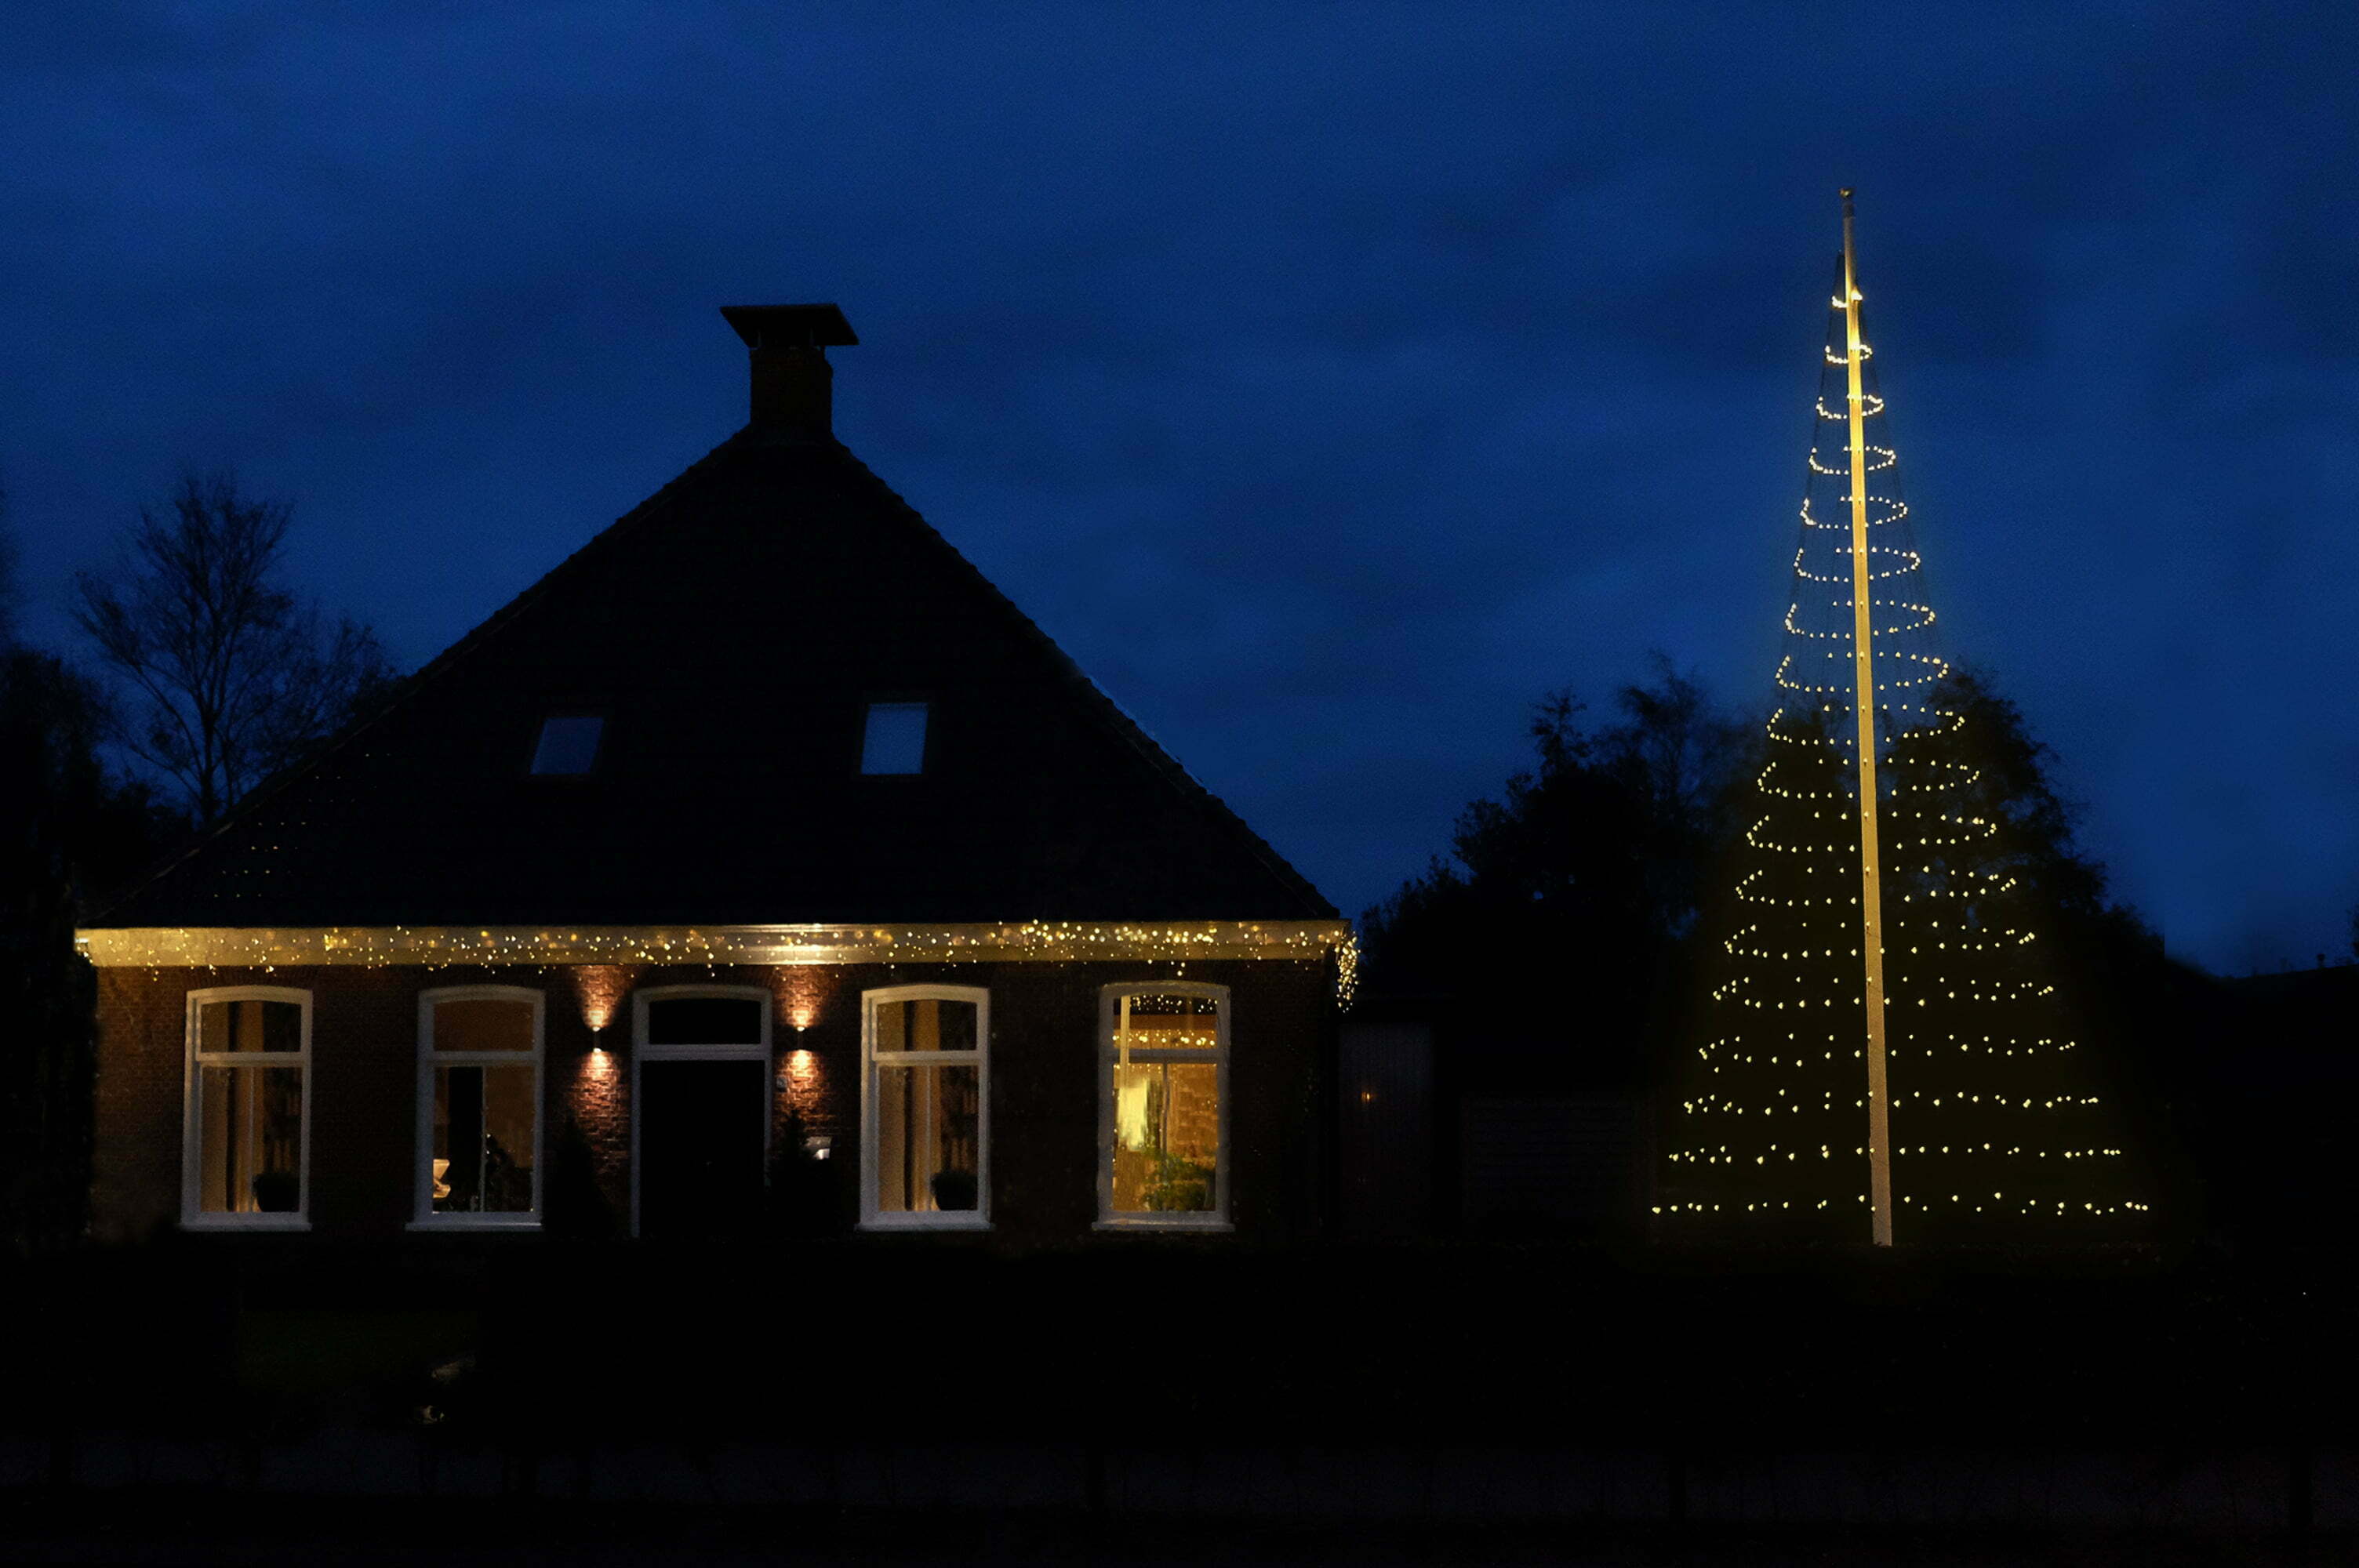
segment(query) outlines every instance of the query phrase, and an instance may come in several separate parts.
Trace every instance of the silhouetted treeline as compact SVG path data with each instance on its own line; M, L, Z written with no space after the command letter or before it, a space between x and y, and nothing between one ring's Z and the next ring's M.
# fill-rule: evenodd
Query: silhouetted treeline
M103 707L90 685L55 655L19 647L0 654L0 1015L8 1021L0 1043L0 1222L10 1248L21 1253L68 1245L80 1236L88 1184L94 974L73 948L78 915L123 887L186 828L146 785L111 776L98 759Z
M1459 816L1447 858L1440 856L1362 919L1366 979L1372 991L1448 994L1472 1017L1524 1032L1539 1025L1588 1050L1638 1041L1669 977L1665 968L1693 928L1710 870L1734 821L1738 785L1756 750L1748 732L1716 708L1698 683L1658 658L1654 680L1616 693L1612 721L1595 726L1570 691L1557 691L1538 703L1530 724L1536 765L1509 778L1500 798L1475 801Z
M80 577L80 617L104 681L57 653L23 645L16 637L17 555L0 510L0 1249L20 1254L71 1245L83 1229L89 1178L94 1026L94 972L74 951L72 935L202 826L392 689L391 674L370 630L345 620L332 630L280 580L288 507L244 498L226 476L183 479L165 507L144 510L113 568Z
M1658 656L1652 679L1617 691L1609 718L1595 723L1567 691L1544 698L1532 718L1535 766L1510 778L1499 797L1473 802L1458 819L1449 851L1362 919L1368 992L1445 997L1454 1025L1448 1037L1529 1054L1576 1053L1592 1059L1591 1077L1669 1086L1734 915L1730 901L1745 835L1766 808L1754 784L1765 757L1761 726L1732 720L1700 686ZM2164 956L2159 940L2136 912L2111 896L2106 871L2075 838L2079 810L2054 784L2051 752L1984 673L1960 668L1932 700L1964 719L1941 760L1971 765L1978 778L1962 806L1996 828L1978 852L1983 867L2012 880L2012 915L2038 933L2040 971L2137 1132L2140 1190L2159 1190L2180 1228L2201 1224L2201 1191L2189 1130L2201 1120L2217 1010L2190 1000L2212 982Z

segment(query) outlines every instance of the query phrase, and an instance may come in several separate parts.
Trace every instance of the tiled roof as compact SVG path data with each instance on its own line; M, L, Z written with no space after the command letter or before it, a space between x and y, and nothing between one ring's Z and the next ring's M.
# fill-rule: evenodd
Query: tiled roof
M1040 630L839 442L804 431L750 425L613 525L419 673L386 708L256 795L192 849L89 924L107 927L332 925L1330 918L1333 906L1124 715ZM926 773L917 777L862 777L857 770L866 704L900 698L931 704ZM527 768L543 717L569 709L607 716L599 763L586 778L532 777Z

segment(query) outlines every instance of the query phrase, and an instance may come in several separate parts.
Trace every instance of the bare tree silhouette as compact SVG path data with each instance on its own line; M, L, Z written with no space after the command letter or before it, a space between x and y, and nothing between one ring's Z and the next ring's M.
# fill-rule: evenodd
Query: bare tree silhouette
M162 508L145 508L112 568L78 574L76 618L125 695L114 736L137 759L175 783L200 827L212 824L256 784L366 704L393 676L375 631L344 617L331 627L277 580L293 510L286 502L244 496L231 473L184 475Z

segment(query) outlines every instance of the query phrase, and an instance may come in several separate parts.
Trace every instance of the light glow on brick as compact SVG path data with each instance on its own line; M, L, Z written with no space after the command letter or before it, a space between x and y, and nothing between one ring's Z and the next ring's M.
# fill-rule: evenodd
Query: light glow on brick
M628 978L620 967L609 965L587 965L571 968L571 974L581 1003L584 1022L593 1033L601 1033L611 1024L619 1004L628 989Z

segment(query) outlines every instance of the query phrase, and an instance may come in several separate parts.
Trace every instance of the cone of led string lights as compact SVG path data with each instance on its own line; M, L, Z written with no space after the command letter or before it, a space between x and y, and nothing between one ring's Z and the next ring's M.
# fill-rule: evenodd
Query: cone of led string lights
M2142 1233L2150 1212L2122 1150L2122 1134L2012 871L2001 816L1980 768L1959 685L1940 653L1869 344L1863 339L1850 193L1845 191L1843 259L1832 306L1773 708L1717 918L1705 931L1707 980L1668 1115L1658 1216L1665 1239L2036 1245L2114 1240Z

